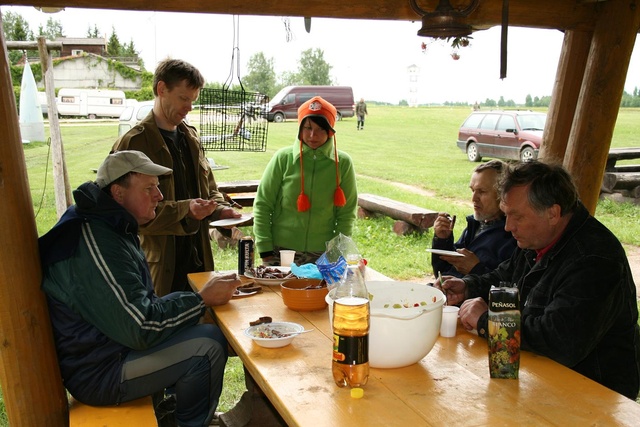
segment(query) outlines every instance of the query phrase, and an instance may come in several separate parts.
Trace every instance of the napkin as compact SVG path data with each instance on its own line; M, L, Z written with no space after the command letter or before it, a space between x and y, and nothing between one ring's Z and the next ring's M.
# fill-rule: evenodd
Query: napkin
M300 278L307 278L322 279L323 277L318 268L315 264L310 263L299 266L294 263L291 266L291 272L296 276Z

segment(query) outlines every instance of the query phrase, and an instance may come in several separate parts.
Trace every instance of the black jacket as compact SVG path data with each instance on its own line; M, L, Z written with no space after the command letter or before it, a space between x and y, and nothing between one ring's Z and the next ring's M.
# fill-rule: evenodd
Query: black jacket
M640 388L640 338L635 284L624 249L616 237L603 225L588 213L584 206L580 205L558 242L539 261L535 262L536 251L517 248L512 257L492 272L481 276L469 275L464 277L471 297L487 298L491 285L506 281L516 284L520 292L520 305L522 316L522 348L544 355L632 399L636 399ZM479 319L478 331L483 336L487 326L487 313Z

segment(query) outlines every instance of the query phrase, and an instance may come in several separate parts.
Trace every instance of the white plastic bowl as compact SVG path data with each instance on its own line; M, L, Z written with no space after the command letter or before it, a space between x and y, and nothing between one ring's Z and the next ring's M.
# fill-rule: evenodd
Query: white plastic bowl
M432 349L438 337L442 318L442 309L445 298L444 294L439 290L423 284L389 281L371 281L366 283L368 291L372 296L370 305L369 362L372 368L397 368L411 365L423 359ZM333 308L332 291L325 297L329 307L329 318L332 323ZM393 308L393 304L406 304L412 307ZM416 303L427 303L413 308Z
M257 345L267 348L279 348L290 344L297 335L304 330L303 326L299 324L291 322L274 322L251 326L244 331L245 335L251 338ZM282 334L291 334L284 337L262 337L256 336L257 331L268 331L271 330L275 330Z

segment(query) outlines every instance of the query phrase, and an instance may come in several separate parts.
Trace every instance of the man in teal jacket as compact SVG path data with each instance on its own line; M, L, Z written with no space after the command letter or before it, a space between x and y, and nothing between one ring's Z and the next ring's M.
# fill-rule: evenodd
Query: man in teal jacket
M43 276L42 287L47 297L59 363L64 385L74 398L88 405L112 405L168 390L176 399L175 418L180 426L206 426L212 418L219 399L227 356L227 343L218 326L198 323L206 307L227 303L240 283L235 275L219 276L208 283L199 293L177 292L161 298L155 295L146 260L138 239L138 227L154 218L157 205L163 196L158 187L158 176L171 173L171 169L155 164L143 153L135 151L122 151L108 156L98 170L96 183L87 182L74 191L75 205L68 209L53 229L39 239Z

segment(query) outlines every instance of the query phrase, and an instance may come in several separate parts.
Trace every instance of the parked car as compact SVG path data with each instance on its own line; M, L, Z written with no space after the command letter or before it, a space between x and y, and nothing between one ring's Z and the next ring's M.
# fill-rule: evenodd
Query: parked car
M337 110L337 120L342 120L343 117L354 117L355 104L352 87L346 86L287 86L279 91L268 104L263 114L270 122L282 122L287 119L297 119L297 112L299 107L305 102L315 96L320 96L332 104Z
M154 101L142 101L126 107L121 114L119 118L118 137L124 134L133 127L141 120L153 109Z
M470 162L480 162L484 156L488 157L529 161L537 158L542 140L546 119L546 114L537 112L516 110L512 111L475 111L464 121L459 130L457 145L466 154Z

